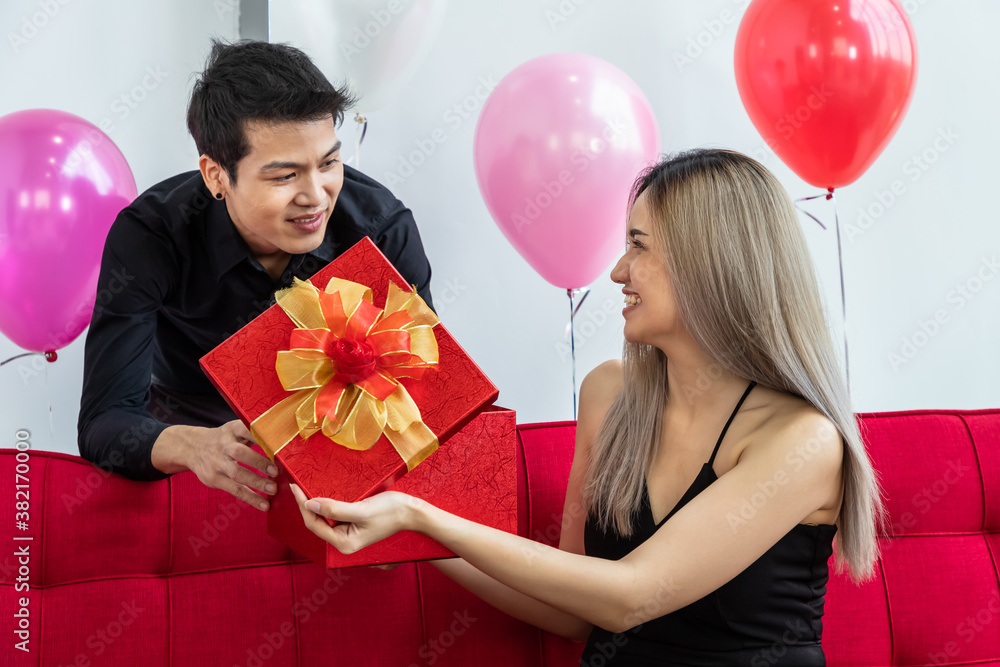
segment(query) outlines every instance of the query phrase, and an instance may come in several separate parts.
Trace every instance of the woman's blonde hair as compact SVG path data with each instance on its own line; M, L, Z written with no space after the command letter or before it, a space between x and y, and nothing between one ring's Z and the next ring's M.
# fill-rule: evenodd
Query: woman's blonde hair
M651 236L667 267L679 316L694 340L717 364L735 375L802 398L826 415L836 426L844 442L844 496L835 543L837 573L846 565L854 582L870 578L877 555L876 531L885 518L877 478L867 455L825 320L812 262L794 205L782 185L761 163L735 151L701 148L665 159L639 175L629 197L629 210L644 192L654 227ZM667 357L657 347L626 342L624 346L624 387L607 412L593 444L584 499L589 512L602 530L631 535L631 519L641 508L644 480L660 442L663 410L667 399Z

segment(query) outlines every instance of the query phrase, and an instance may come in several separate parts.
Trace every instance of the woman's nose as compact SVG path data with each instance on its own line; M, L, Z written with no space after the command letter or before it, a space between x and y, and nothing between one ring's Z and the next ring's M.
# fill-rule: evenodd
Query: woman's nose
M612 270L610 276L613 282L621 284L626 284L628 279L628 265L624 254L618 261Z

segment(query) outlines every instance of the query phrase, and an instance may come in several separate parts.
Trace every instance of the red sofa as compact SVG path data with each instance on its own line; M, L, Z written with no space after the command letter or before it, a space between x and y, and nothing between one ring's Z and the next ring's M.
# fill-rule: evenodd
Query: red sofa
M204 488L190 472L157 483L138 483L107 474L76 457L29 450L25 475L30 493L27 532L16 529L18 468L15 448L0 450L0 665L163 665L236 665L467 666L576 665L582 647L519 622L480 602L427 564L405 564L391 571L362 568L325 571L295 556L265 533L264 515L239 504L229 495ZM834 575L828 587L824 643L830 665L1000 665L1000 592L997 566L1000 544L1000 410L918 411L858 415L876 467L882 476L895 535L882 538L883 555L875 579L859 588ZM564 492L573 449L573 422L519 426L521 535L557 544ZM30 654L14 649L20 622L27 626ZM759 665L768 665L783 649L779 644L762 653ZM18 579L26 579L31 589L18 592ZM27 545L24 565L15 553Z

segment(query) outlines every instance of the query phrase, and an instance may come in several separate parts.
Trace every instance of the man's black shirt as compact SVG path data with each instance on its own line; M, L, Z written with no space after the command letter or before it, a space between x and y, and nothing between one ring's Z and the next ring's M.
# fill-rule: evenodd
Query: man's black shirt
M78 444L83 458L133 479L153 480L168 477L151 465L152 444L167 426L178 423L217 426L236 417L201 370L198 360L275 302L273 293L292 284L293 276L306 280L365 236L369 236L408 282L416 285L420 296L433 308L429 287L431 272L412 213L383 186L345 164L344 183L328 223L323 243L312 252L292 256L282 276L276 282L253 256L228 214L225 202L214 199L197 170L178 175L153 186L120 212L109 232L103 252L94 311L86 339L82 398L78 426Z

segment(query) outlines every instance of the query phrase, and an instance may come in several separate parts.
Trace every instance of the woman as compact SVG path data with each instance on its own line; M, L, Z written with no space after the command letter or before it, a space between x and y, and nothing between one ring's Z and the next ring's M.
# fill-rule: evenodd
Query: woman
M308 528L347 554L406 528L430 535L461 557L435 563L441 570L497 608L546 630L587 643L581 665L825 665L820 640L827 567L835 533L838 572L846 568L856 582L870 577L876 555L876 525L882 515L880 495L833 351L808 250L792 202L778 181L757 161L727 150L695 150L662 162L640 175L631 193L627 250L610 275L625 293L624 361L607 361L588 374L581 387L575 453L569 480L558 550L456 517L409 495L388 491L354 504L322 499L309 501L293 486ZM322 516L341 522L331 529Z

